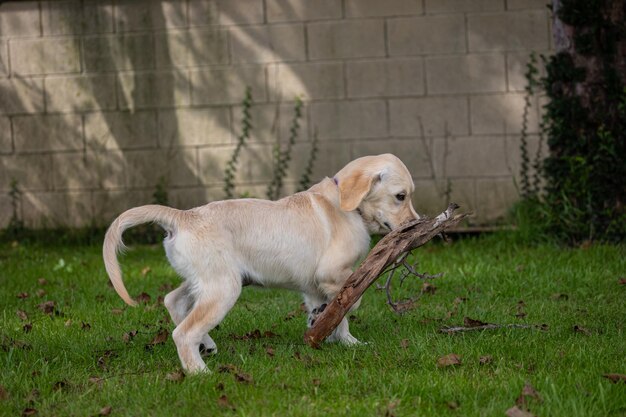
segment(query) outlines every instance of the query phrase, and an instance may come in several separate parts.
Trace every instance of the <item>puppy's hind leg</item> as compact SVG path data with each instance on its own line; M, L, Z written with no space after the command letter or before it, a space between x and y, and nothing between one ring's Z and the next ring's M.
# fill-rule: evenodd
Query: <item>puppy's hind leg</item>
M172 334L183 368L190 373L198 373L208 370L199 352L199 347L207 333L222 321L226 314L231 309L241 292L241 283L237 277L226 275L219 277L207 277L194 284L195 303L189 313L176 328Z
M178 326L188 314L194 303L194 299L189 288L188 281L185 281L180 287L167 294L164 299L164 304L168 310L174 324ZM204 335L201 343L199 349L202 355L217 354L217 346L209 334Z

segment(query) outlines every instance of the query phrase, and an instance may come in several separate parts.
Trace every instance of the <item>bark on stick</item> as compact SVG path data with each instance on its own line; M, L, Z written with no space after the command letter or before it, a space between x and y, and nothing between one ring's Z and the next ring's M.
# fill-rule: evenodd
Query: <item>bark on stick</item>
M459 205L452 203L447 209L435 218L423 218L405 224L383 237L371 251L358 268L354 271L338 294L317 318L313 326L306 331L304 338L305 342L315 348L319 348L320 342L330 335L339 324L352 306L366 290L379 276L414 249L423 245L446 229L456 226L467 214L452 215Z

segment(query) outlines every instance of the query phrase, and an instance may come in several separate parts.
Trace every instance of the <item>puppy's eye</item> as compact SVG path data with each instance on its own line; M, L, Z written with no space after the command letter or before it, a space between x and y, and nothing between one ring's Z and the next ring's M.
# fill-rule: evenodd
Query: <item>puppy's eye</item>
M404 201L406 196L406 194L402 193L400 193L396 195L397 200L402 201Z

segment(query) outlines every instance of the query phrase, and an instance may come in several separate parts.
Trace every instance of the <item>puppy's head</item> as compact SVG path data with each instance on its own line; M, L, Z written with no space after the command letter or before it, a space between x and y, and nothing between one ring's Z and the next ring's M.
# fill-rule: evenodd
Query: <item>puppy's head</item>
M414 190L414 185L409 171L399 158L391 154L383 154L376 156L366 156L352 161L336 174L335 179L339 188L340 200L340 208L345 211L359 211L371 234L385 234L408 221L420 219L413 207L411 198Z

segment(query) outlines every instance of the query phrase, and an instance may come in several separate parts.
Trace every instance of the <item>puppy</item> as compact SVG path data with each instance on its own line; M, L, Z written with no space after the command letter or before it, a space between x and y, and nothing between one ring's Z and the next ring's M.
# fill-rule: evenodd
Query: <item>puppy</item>
M124 287L116 254L123 246L121 236L127 228L147 222L156 222L167 231L164 246L170 264L184 280L183 284L165 296L164 302L176 327L172 335L183 367L187 372L194 373L207 370L200 351L216 352L216 345L207 333L220 323L239 297L243 286L250 285L291 289L302 292L309 315L309 325L343 286L356 262L368 253L371 234L386 234L403 223L420 218L410 203L414 185L407 167L393 154L361 157L349 163L332 178L326 178L306 191L275 201L248 199L218 201L186 211L155 205L149 205L133 208L121 214L109 227L103 244L103 258L108 275L119 296L130 305L136 304ZM349 344L359 343L350 333L345 317L328 340Z

